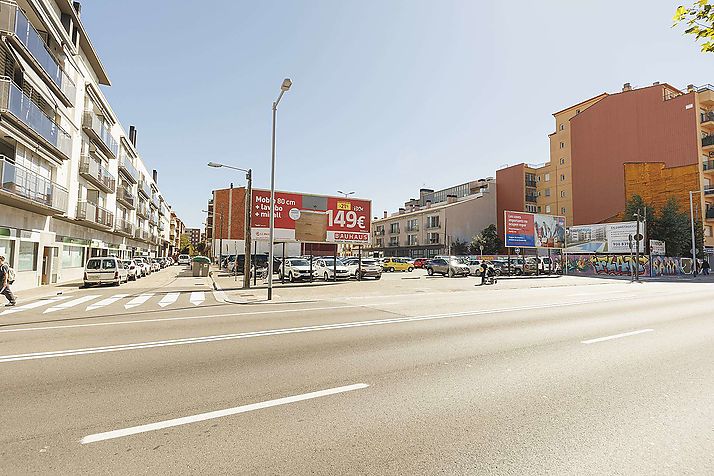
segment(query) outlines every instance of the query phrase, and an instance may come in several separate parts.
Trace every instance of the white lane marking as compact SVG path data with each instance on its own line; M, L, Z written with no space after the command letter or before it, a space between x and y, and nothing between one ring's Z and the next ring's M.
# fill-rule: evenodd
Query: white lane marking
M158 305L163 308L174 303L178 298L180 294L181 293L168 293L159 301Z
M70 301L64 302L52 307L45 310L44 313L50 313L70 308L83 303L87 302L96 298L100 297L100 295L88 295Z
M60 296L29 303L21 306L17 306L7 310L0 312L0 316L7 315L39 307L53 303L67 298L69 296Z
M515 310L527 310L547 308L563 307L567 304L549 304L551 305L532 306L484 311L468 311L442 314L418 316L412 316L396 318L307 326L288 328L281 328L247 332L218 335L193 337L165 340L76 349L7 355L0 355L0 363L72 356L143 349L231 340L300 333L371 326L434 320L511 312Z
M155 294L153 293L143 293L145 294L141 294L130 301L124 306L126 310L127 309L133 308L145 303L148 300Z
M214 299L218 302L225 302L226 300L225 292L221 290L217 290L219 291L214 291L212 292Z
M654 331L654 329L640 329L642 330L633 331L614 335L598 338L581 341L582 344L590 344L626 337L640 334Z
M220 410L203 413L185 417L178 418L142 425L85 436L80 440L80 444L85 444L124 437L136 434L179 426L248 412L318 398L352 391L367 388L369 384L360 383L338 387L266 401Z
M196 291L191 293L189 301L194 305L197 306L204 302L205 298L205 293L202 291Z
M130 295L128 294L118 294L111 297L98 302L91 305L86 308L87 311L94 310L112 304L117 301Z

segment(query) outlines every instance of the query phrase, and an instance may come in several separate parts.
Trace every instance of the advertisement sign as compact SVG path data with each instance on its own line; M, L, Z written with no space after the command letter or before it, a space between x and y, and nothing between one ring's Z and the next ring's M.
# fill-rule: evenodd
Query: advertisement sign
M637 221L623 222L603 224L583 225L568 227L566 234L566 241L567 245L565 249L566 253L610 253L616 254L623 253L630 254L630 234L633 238L633 250L636 245L634 241L637 231ZM643 238L639 243L639 248L642 253L645 249L645 243Z
M563 248L565 245L565 217L523 212L505 211L505 247L512 247L543 248Z
M274 225L275 229L275 242L347 243L367 244L370 236L371 219L371 202L366 200L275 191ZM253 189L251 210L252 214L251 235L254 240L269 240L270 190Z
M653 240L649 240L650 246L650 254L653 256L664 256L666 253L666 249L665 242L660 240Z

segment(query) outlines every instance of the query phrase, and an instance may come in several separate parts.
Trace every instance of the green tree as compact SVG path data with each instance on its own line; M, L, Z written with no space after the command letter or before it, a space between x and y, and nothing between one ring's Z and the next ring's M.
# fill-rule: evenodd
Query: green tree
M639 212L645 214L648 225L652 225L656 221L655 212L655 208L651 205L645 202L640 195L635 194L626 203L623 220L626 221L635 221L636 219L635 214Z
M464 255L468 254L469 247L467 242L462 241L457 238L452 242L451 247L451 253L454 255Z
M480 246L483 245L483 254L497 254L502 247L502 242L498 234L497 228L495 224L492 224L487 227L479 234L474 236L470 245L470 253L475 255L481 253Z
M180 253L183 254L192 254L191 251L191 246L189 238L187 234L183 234L180 238Z
M198 254L203 255L205 254L205 252L207 244L206 242L201 242L196 245L195 250Z
M701 52L714 52L714 9L708 0L698 0L689 6L680 5L676 10L673 18L674 26L684 25L686 28L684 33L695 37L695 41L703 40L701 47Z
M655 221L648 228L650 238L660 240L665 242L667 256L686 256L690 255L691 243L691 223L688 214L680 210L679 204L674 197L670 197L659 213ZM701 251L701 244L699 248Z

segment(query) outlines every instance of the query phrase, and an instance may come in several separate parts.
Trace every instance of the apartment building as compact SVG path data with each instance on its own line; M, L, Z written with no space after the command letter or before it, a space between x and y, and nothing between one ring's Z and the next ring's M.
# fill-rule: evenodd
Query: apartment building
M191 246L195 248L201 242L201 238L202 234L201 229L197 228L185 228L185 234L187 237Z
M136 149L137 130L131 127L127 135L100 89L100 85L110 86L109 78L80 20L80 3L63 0L0 0L0 63L3 70L0 77L0 251L17 273L16 290L81 279L85 261L92 256L115 255L126 258L135 255L160 256L168 250L169 232L168 206L157 187L157 171L149 171Z
M168 255L173 256L181 251L181 237L185 232L185 226L181 219L171 210L170 214L169 247Z
M497 194L496 181L491 178L487 178L462 184L437 191L429 189L421 189L419 198L411 199L405 203L405 207L390 216L385 212L383 218L375 218L372 223L372 244L365 251L386 256L431 257L448 253L449 245L455 241L470 242L473 236L479 233L488 226L496 222L496 204Z
M533 211L533 202L520 201L526 176L535 175L536 187L535 211L555 215L565 215L568 225L575 225L616 221L621 218L627 200L634 194L639 194L661 207L669 196L675 197L683 209L689 209L689 190L695 191L695 213L704 218L705 245L711 250L714 245L712 230L714 223L714 87L709 85L701 87L688 86L684 91L665 83L658 83L635 89L627 82L619 93L604 93L554 113L555 131L550 134L550 161L538 166L520 164L498 170L495 177L499 185L498 213L501 221L504 210Z

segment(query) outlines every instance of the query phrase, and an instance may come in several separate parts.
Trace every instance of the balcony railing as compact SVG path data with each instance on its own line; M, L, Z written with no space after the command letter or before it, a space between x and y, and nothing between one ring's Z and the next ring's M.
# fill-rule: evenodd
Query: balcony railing
M714 145L714 135L709 135L702 138L702 146L705 147L709 146Z
M398 234L400 233L400 229L398 228L390 228L389 233L390 234Z
M114 158L118 157L118 144L111 134L109 126L106 121L91 110L85 110L83 116L83 127L87 130L93 132L96 137L99 141L99 145L112 154Z
M159 199L158 195L154 194L151 198L151 200L150 204L154 206L154 207L158 209L160 205Z
M151 212L149 216L149 223L153 225L156 225L158 221L158 216L156 212Z
M63 94L68 102L73 104L76 96L76 86L72 78L63 68L64 61L59 59L49 49L40 35L31 24L23 12L17 7L16 2L0 1L0 30L13 33L17 39L26 49L44 72Z
M384 236L385 234L385 230L383 229L379 230L375 230L374 233L375 236Z
M128 221L123 219L117 218L115 228L116 231L122 233L132 236L134 235L134 226Z
M113 193L116 188L116 180L113 176L102 163L101 161L89 154L83 154L81 157L79 173L88 180L104 191Z
M409 225L406 227L406 231L409 232L414 232L419 231L419 226L417 225Z
M82 220L92 222L109 228L113 227L114 217L113 213L106 209L90 202L81 201L77 203L77 209L76 218Z
M148 200L152 197L152 193L151 188L148 183L142 180L139 183L138 191L144 195Z
M525 196L525 201L527 202L536 203L537 201L537 195L527 194Z
M54 147L67 158L71 158L71 153L72 145L71 136L52 119L46 115L43 111L8 78L0 78L0 108L7 111L28 127L35 133Z
M67 189L53 182L49 179L16 164L11 163L7 157L0 155L0 183L3 190L45 206L66 213L68 205L68 199L69 195Z
M116 195L117 200L121 202L125 205L134 210L136 203L136 198L130 188L125 185L121 185L117 188Z
M146 201L139 199L136 206L136 211L137 215L145 219L148 219L149 215L148 205Z
M708 208L706 211L706 216L705 214L706 219L714 219L714 208Z
M714 170L714 160L709 159L711 160L702 161L702 166L704 171Z
M714 112L704 112L706 113L701 113L701 123L705 123L707 122L714 121Z
M162 202L159 208L159 214L165 217L167 217L169 216L168 207L163 203Z
M536 187L536 181L534 180L526 180L525 182L525 186L530 187Z
M706 195L710 195L714 194L714 185L708 185L704 187L704 194Z
M437 229L441 227L440 223L427 223L426 228L427 229Z
M135 228L134 236L135 238L140 240L145 241L148 239L148 233L144 230L141 228L137 228L136 230Z
M124 172L127 177L134 184L138 183L139 179L139 172L131 162L129 158L125 153L121 153L118 162L118 166L120 171Z
M436 239L429 239L428 242L430 244L439 244L439 240L438 238Z

